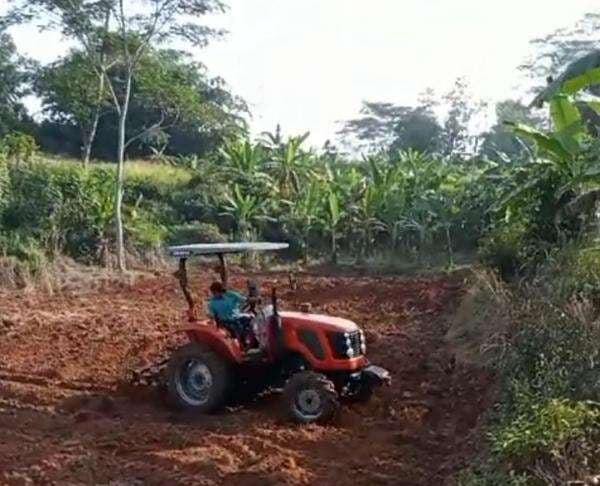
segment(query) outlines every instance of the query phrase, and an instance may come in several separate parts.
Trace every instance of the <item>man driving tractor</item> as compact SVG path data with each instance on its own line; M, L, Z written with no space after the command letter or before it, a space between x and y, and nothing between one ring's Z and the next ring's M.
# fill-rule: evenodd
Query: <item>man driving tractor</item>
M246 299L243 295L235 291L226 289L222 282L214 281L210 287L211 297L208 304L208 311L210 315L221 323L226 324L236 322L241 317L245 317L241 314L240 310Z
M222 282L214 281L210 287L211 297L208 304L208 314L219 323L228 328L241 338L247 348L255 346L256 344L251 327L251 323L253 316L242 312L243 309L248 308L249 300L238 292L232 290L228 290Z

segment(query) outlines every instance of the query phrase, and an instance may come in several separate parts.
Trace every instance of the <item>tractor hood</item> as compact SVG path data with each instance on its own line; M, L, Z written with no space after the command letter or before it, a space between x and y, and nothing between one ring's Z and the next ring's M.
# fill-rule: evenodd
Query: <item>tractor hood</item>
M285 323L290 321L298 325L317 325L328 331L335 332L351 332L359 330L359 327L352 321L346 319L324 315L290 311L280 311L280 316Z

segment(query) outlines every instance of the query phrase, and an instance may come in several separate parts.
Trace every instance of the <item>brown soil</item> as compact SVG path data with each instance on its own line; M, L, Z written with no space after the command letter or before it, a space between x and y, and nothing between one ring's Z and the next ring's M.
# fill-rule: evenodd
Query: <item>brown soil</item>
M368 335L370 360L392 371L393 385L380 391L370 404L345 407L336 423L326 426L298 426L282 421L277 393L211 416L187 418L165 408L153 391L127 387L128 371L152 362L175 338L172 331L180 322L184 305L173 278L151 278L91 291L68 289L57 294L0 292L0 484L220 485L339 484L351 481L355 484L425 485L451 484L451 477L473 456L481 414L488 407L492 377L480 369L456 365L443 341L447 326L445 317L461 293L460 287L443 278L415 279L394 278L298 276L299 288L292 293L285 274L261 275L263 290L277 284L287 308L310 301L315 311L347 317L362 325ZM193 277L204 294L207 274ZM242 278L233 282L243 288Z

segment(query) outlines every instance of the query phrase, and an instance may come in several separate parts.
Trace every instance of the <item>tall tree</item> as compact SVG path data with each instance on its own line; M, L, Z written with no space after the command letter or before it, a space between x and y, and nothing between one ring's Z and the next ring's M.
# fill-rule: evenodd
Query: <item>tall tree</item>
M14 43L9 35L0 31L0 137L16 127L23 118L25 114L25 109L21 101L22 97L27 93L26 84L28 76L28 63L23 57L18 55Z
M472 97L469 91L469 87L467 81L463 78L457 78L452 89L444 96L443 100L448 109L448 113L443 126L442 145L442 153L447 156L458 155L462 155L468 152L469 148L469 125L477 109L476 105L471 101Z
M433 111L434 103L432 98L421 98L427 104L420 104L415 107L396 105L391 103L371 102L364 102L360 117L345 122L338 134L352 145L357 145L357 148L369 151L393 150L395 151L412 149L425 152L434 152L438 150L442 129Z
M519 67L524 74L533 81L532 89L537 91L546 84L547 78L556 76L571 62L594 50L600 49L600 40L597 33L600 28L600 13L587 13L574 25L558 29L545 36L534 39L530 42L533 52Z
M441 138L443 131L433 111L425 106L418 106L410 110L400 119L394 128L394 139L390 147L391 151L396 151L415 150L421 152L437 152L440 148Z
M12 7L5 18L5 22L26 21L42 21L47 25L56 26L68 37L77 41L86 52L97 73L103 77L114 108L119 117L117 158L118 164L115 195L116 247L118 268L125 271L125 253L122 211L125 153L128 142L126 136L133 81L147 52L156 44L169 42L177 39L185 41L196 47L204 46L212 38L222 35L222 31L217 31L199 23L198 18L210 13L224 11L225 5L218 0L72 0L8 0ZM108 36L114 44L110 47L118 58L122 76L112 79L99 46ZM111 22L106 24L106 18L110 13ZM115 32L107 32L114 27Z
M40 69L36 78L34 86L37 95L41 98L44 111L53 120L59 123L66 124L72 123L76 125L81 135L81 157L84 165L88 165L100 117L110 109L110 101L107 91L103 89L103 76L98 76L94 67L84 52L74 50L66 56Z

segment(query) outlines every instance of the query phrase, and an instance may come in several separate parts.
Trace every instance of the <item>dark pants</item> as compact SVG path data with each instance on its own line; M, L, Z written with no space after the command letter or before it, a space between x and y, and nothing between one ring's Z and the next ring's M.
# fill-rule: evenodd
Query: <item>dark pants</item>
M241 338L244 342L248 336L252 334L251 322L254 316L243 314L235 319L226 321L223 322L223 325L233 332L237 336Z

